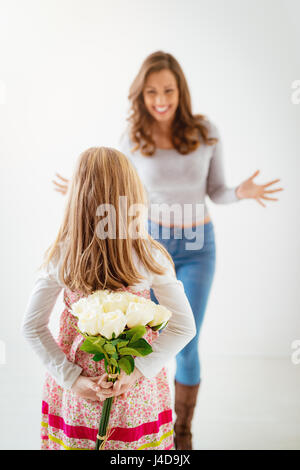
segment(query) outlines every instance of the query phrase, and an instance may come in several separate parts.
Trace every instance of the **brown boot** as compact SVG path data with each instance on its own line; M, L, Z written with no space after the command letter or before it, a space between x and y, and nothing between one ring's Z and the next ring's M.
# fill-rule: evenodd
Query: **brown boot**
M192 441L191 424L197 399L197 396L200 384L192 385L185 385L180 383L175 380L175 407L176 419L174 427L175 435L175 444L176 450L192 450Z

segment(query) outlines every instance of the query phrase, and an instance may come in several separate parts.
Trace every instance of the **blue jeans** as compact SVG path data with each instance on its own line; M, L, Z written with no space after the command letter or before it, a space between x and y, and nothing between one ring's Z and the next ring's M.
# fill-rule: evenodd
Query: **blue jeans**
M197 334L176 356L176 372L175 377L176 381L188 385L195 385L201 382L200 364L198 347L200 331L212 283L215 270L216 255L214 229L213 223L211 221L205 224L188 228L174 227L166 228L148 219L148 232L165 247L172 257L175 265L177 278L183 283L186 295L190 303L195 319ZM158 302L151 288L151 301ZM197 229L197 233L194 237L195 242L192 242L193 235ZM166 238L169 230L170 236ZM193 246L193 249L186 246Z

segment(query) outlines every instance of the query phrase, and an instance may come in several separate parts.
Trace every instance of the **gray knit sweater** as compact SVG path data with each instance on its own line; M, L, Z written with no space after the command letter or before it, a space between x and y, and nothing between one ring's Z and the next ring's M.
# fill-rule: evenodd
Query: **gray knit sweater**
M129 158L135 167L146 189L149 201L148 214L151 220L168 225L168 219L172 224L185 226L199 223L209 214L205 201L206 193L216 204L226 204L235 202L240 200L235 193L237 187L227 187L225 181L221 139L217 128L212 122L206 121L210 131L210 137L216 137L220 140L213 146L202 144L194 151L186 155L182 155L174 149L157 149L154 155L149 157L142 155L139 150L132 153L131 149L136 145L130 140L128 130L123 133L119 142L119 150Z

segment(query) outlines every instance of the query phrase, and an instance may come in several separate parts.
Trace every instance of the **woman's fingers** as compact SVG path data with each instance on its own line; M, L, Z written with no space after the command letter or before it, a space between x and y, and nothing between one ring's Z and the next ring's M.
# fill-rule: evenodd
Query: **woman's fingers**
M69 182L69 180L62 176L58 173L55 173L56 176L63 181L67 183Z
M263 191L266 193L272 193L284 190L284 188L277 188L279 189L268 190Z
M59 183L54 180L52 180L52 183L57 187L61 189L67 189L67 185L64 185Z
M250 176L249 180L253 179L259 174L260 170L256 170L254 174L251 176Z
M261 195L263 196L259 196L263 199L270 200L278 201L278 198L273 198L265 196Z
M254 199L261 205L264 207L266 207L266 205L265 204L261 202L259 198Z
M54 190L64 195L66 194L66 190L58 189L59 188L54 188Z
M280 181L280 179L275 179L277 180L274 180L270 182L263 185L262 185L264 188L269 186L275 183Z

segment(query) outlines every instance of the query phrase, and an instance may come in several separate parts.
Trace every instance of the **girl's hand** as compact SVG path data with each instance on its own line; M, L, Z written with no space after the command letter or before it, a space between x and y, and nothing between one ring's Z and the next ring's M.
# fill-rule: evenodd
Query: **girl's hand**
M270 182L262 185L258 185L254 183L253 179L257 176L260 170L257 170L253 175L246 180L240 184L236 191L236 193L239 199L251 198L255 199L258 203L264 207L267 206L259 199L272 200L276 201L279 199L275 198L268 197L265 195L269 193L273 193L284 190L283 188L279 188L271 190L266 190L266 188L281 180L277 179Z
M107 398L114 396L119 396L124 395L135 385L136 381L140 379L144 375L135 367L134 371L128 376L122 369L118 378L114 384L108 381L108 374L103 374L98 382L99 390L97 394L101 402Z
M86 399L94 401L99 401L99 397L97 395L97 382L99 381L100 377L87 377L80 375L75 382L71 388L71 391L75 393L80 397Z
M58 181L55 180L55 179L51 181L53 182L55 191L57 191L64 195L67 193L70 181L67 179L61 176L60 174L56 173L55 175L58 179Z

